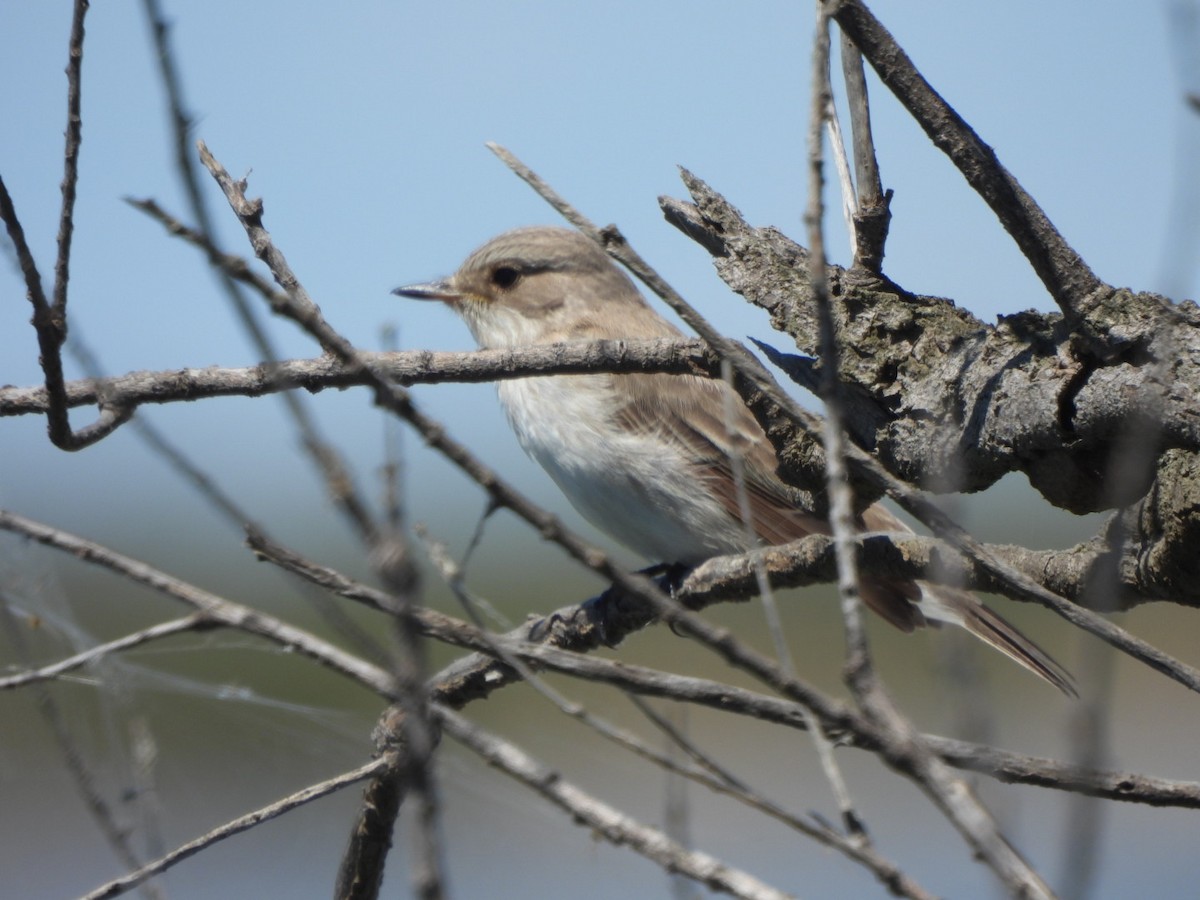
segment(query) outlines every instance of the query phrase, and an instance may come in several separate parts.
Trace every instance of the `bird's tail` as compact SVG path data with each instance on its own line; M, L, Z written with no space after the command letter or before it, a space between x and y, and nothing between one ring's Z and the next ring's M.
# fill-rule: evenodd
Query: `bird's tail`
M962 590L919 582L921 596L917 604L926 618L958 625L1071 697L1079 697L1072 676L1046 652L998 614L987 607L972 594Z

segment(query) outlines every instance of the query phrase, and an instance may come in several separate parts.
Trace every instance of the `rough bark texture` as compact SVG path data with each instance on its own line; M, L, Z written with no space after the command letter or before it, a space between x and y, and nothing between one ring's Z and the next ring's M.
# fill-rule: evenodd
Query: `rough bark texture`
M1160 296L1117 289L1095 291L1079 308L1090 324L1086 338L1060 313L1021 312L987 325L947 299L916 295L868 271L830 266L828 275L837 318L840 381L847 387L849 433L860 446L872 452L896 475L934 490L980 491L1010 472L1022 472L1049 503L1078 514L1133 505L1119 520L1127 542L1120 561L1123 591L1193 605L1200 603L1200 559L1194 550L1200 538L1200 407L1200 311L1192 301L1174 304ZM694 203L661 199L666 217L712 253L718 274L735 291L770 313L773 325L793 338L802 355L771 353L799 384L812 388L818 377L816 314L808 282L809 253L774 228L752 228L728 202L699 179L683 173ZM1141 453L1143 465L1122 464L1132 448ZM1109 322L1103 342L1096 339L1098 321Z

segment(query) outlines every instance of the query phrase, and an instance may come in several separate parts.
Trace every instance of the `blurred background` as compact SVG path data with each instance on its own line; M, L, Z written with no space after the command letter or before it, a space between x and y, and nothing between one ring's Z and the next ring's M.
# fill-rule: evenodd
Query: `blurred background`
M396 326L403 348L469 349L470 335L448 310L391 297L391 287L449 273L473 247L508 227L557 221L552 211L483 147L491 139L510 148L596 223L616 222L641 254L727 334L774 340L765 318L722 285L703 251L661 219L657 195L684 196L675 168L682 164L725 194L750 220L801 238L812 4L675 3L246 3L164 4L195 137L265 202L267 228L331 323L363 348L379 348L384 325ZM1200 62L1195 6L1181 4L876 2L870 4L931 82L980 133L1102 279L1183 299L1195 293L1200 117L1185 104ZM121 817L129 777L120 748L153 746L152 856L248 810L365 761L380 700L312 665L245 637L221 633L158 643L50 688ZM71 338L87 344L106 373L259 363L201 256L122 200L151 197L187 221L150 31L140 4L95 4L87 20L83 84L83 138L69 309ZM241 536L128 429L72 455L50 446L42 418L0 420L0 505L99 542L203 587L317 630L326 628L300 589L244 550ZM872 76L874 125L885 187L895 189L885 271L908 290L950 297L982 319L1053 304L995 219ZM440 757L451 890L459 897L666 896L666 878L641 858L603 843L450 744ZM278 539L359 577L371 578L363 552L316 480L278 398L211 400L139 411L192 455ZM122 872L86 814L30 689L0 696L0 895L70 897ZM52 277L60 196L70 2L0 3L0 168L47 283ZM180 613L169 601L69 559L0 535L0 575L27 634L0 634L0 666L20 668L27 652L44 661ZM356 787L226 843L172 870L165 882L171 897L327 896L359 795ZM852 789L881 851L942 896L987 896L993 882L916 792L860 754L843 753ZM563 718L523 687L467 711L615 804L654 824L662 820L662 779ZM698 846L800 896L864 896L883 890L851 864L696 789L692 834ZM1106 805L1095 897L1182 896L1195 890L1194 814ZM1200 715L1184 689L1118 659L1111 727L1115 766L1194 780ZM514 620L588 597L603 587L509 515L490 520L467 580ZM790 808L836 814L806 738L692 711L696 737ZM516 447L489 385L417 387L417 402L518 486L606 548ZM1021 479L1008 479L989 492L956 501L959 518L982 539L1063 548L1094 533L1101 518L1077 519L1047 507ZM1014 667L988 656L994 743L1038 755L1065 753L1067 703ZM946 642L873 629L880 665L904 707L924 729L955 734L967 713L938 676ZM461 554L485 504L481 492L408 435L402 436L408 515ZM368 497L380 497L385 424L361 389L305 397ZM1044 791L983 785L1022 850L1060 889L1068 800ZM787 595L784 614L802 677L839 692L841 629L829 590ZM0 273L0 384L34 385L42 379L23 283L7 244ZM621 646L620 658L742 682L659 628ZM1195 615L1151 606L1120 618L1121 624L1196 665ZM1078 638L1046 612L1001 607L1070 667L1080 654ZM609 692L562 684L606 717L649 731L625 700ZM227 251L251 256L244 234L206 175L207 198ZM756 646L768 646L757 604L713 611ZM314 357L319 349L287 322L268 322L282 357ZM407 821L388 874L387 896L406 896ZM835 262L849 262L835 191L827 236ZM457 612L431 572L424 581L429 604ZM386 634L381 618L351 611L365 627Z

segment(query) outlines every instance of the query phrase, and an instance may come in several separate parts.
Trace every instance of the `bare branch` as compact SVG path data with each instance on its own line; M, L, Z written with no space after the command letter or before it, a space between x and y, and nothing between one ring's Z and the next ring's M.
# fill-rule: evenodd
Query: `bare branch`
M187 234L193 243L204 250L224 294L241 326L270 372L279 355L255 308L244 294L225 265L228 258L216 244L212 219L201 185L200 175L191 152L191 118L185 108L182 85L169 39L170 28L157 0L143 0L143 9L153 40L162 84L167 97L168 114L174 141L176 171L180 177L197 230L189 229L169 216L151 201L130 201L132 205L157 219L174 234ZM362 498L340 453L321 433L303 398L291 392L283 392L280 397L298 433L301 445L321 476L333 501L362 541L372 547L384 540L367 504Z
M808 721L794 703L713 682L580 655L604 645L613 645L654 619L654 608L613 588L599 596L526 623L503 636L482 636L471 625L427 609L418 611L428 635L480 652L453 662L430 680L430 694L437 703L457 708L484 698L519 679L515 670L490 656L494 645L540 666L647 695L704 705L803 729ZM933 736L923 737L954 766L969 768L1002 780L1094 793L1098 796L1159 805L1200 806L1200 785L1118 773L1087 773L1074 766ZM271 560L341 596L387 610L390 597L330 570L305 563L252 535L251 546ZM859 714L808 686L804 707L819 718L825 730L869 750L879 745L874 726ZM715 599L696 597L694 584L705 582L707 572L727 567L744 569L741 578L753 582L753 564L740 557L725 557L705 563L676 590L681 603L703 607ZM863 536L863 560L872 559L869 547L887 540L879 536ZM784 548L766 548L760 554L799 548L816 540L815 536ZM824 537L829 568L834 567L831 541ZM905 540L928 541L910 536Z
M837 372L848 398L847 426L856 445L871 448L898 477L920 484L954 464L962 471L961 491L983 490L1011 471L1023 472L1050 502L1079 514L1112 507L1113 490L1103 477L1114 439L1140 411L1135 397L1147 378L1146 362L1159 358L1169 366L1163 393L1161 445L1200 450L1200 425L1193 399L1200 391L1200 313L1192 303L1171 307L1164 298L1147 295L1133 303L1121 321L1128 329L1130 356L1101 364L1078 351L1077 341L1061 316L1024 311L989 326L948 300L865 283L840 267L827 266L827 277L835 287L837 325L844 348ZM793 337L800 352L815 356L818 350L817 316L809 286L810 252L770 227L752 227L729 202L698 177L683 174L695 208L667 198L659 201L672 224L686 221L685 232L712 248L717 272L731 288L771 314L773 325ZM805 387L815 388L817 377L812 359L774 352L771 358ZM1144 481L1123 485L1122 501L1138 498L1148 487ZM1166 322L1175 336L1163 334Z
M294 809L368 778L387 767L392 760L380 758L348 772L306 788L280 800L231 821L199 837L180 846L170 853L133 872L112 881L85 895L81 900L102 900L120 895L137 886L149 878L166 870L222 840L248 830Z
M11 198L4 184L0 179L0 213L15 248L25 281L28 299L33 307L32 323L37 333L40 355L49 401L47 411L49 437L56 447L69 451L79 450L107 436L130 418L133 411L101 399L100 415L95 422L76 431L71 430L65 397L61 350L67 336L67 292L78 170L78 156L82 135L81 127L80 92L85 16L89 6L88 0L76 0L69 43L68 76L68 113L61 206L53 303L48 302L38 271Z
M32 321L38 337L41 364L46 377L44 392L47 398L44 407L48 420L48 432L52 442L62 450L78 450L103 438L129 419L133 410L110 403L100 395L95 398L102 405L98 420L75 433L71 431L67 409L61 354L61 348L66 338L65 308L59 313L47 300L38 270L6 186L0 178L0 217L4 220L8 234L13 243L25 279L27 295L34 309Z
M611 591L579 605L564 607L542 619L526 623L502 638L476 636L473 627L429 610L419 611L428 633L446 641L488 653L492 641L500 641L508 651L545 667L639 692L751 715L802 729L806 720L791 703L711 682L578 655L602 645L601 637L613 644L654 616L652 610L629 605L634 599ZM1200 806L1200 785L1114 773L1088 774L1073 766L926 735L936 751L954 765L970 768L1003 780L1091 792L1099 796L1162 805ZM515 671L490 657L478 654L455 661L431 680L430 693L437 702L457 707L483 698L517 679ZM867 748L875 747L874 728L861 717L810 688L805 704L832 734L857 734L856 743ZM290 569L345 597L387 608L388 596L326 569L286 563ZM742 558L732 557L707 563L679 588L678 597L689 605L696 599L690 595L692 581L704 581L705 571ZM256 548L274 558L278 551L256 542ZM866 536L864 548L881 537ZM748 573L753 566L743 561Z
M533 346L526 348L458 352L412 351L382 352L357 351L360 359L382 379L404 385L450 382L477 383L530 375L596 372L662 372L716 376L720 365L698 340L652 340L577 342ZM84 406L108 397L127 407L231 396L255 397L298 387L311 392L372 384L374 376L327 356L237 368L214 367L133 372L117 377L69 382L64 386L67 406ZM45 387L0 387L0 417L45 413L50 407Z
M587 794L507 741L488 733L457 714L439 707L439 719L445 733L484 758L488 763L534 790L550 802L569 813L576 822L589 826L595 834L617 845L624 845L673 872L680 872L704 884L711 889L743 898L776 898L784 900L788 895L699 851L689 851L670 840L661 832L639 823L618 810Z
M891 191L883 191L872 135L867 87L863 71L861 54L842 32L840 44L840 53L850 115L856 173L857 207L855 230L854 266L876 277L882 277L882 265L891 216L890 207Z
M825 11L818 10L812 57L812 91L808 139L808 202L804 217L816 263L810 284L817 305L821 312L821 349L827 375L822 379L820 394L827 407L821 439L825 457L825 493L829 500L829 519L838 573L838 592L845 631L846 656L845 677L857 701L862 704L866 694L880 690L867 645L858 573L850 548L854 526L853 496L846 472L843 444L842 408L837 396L835 339L832 320L828 312L828 286L824 278L823 205L823 161L824 131L833 103L829 79L829 26ZM843 822L848 832L867 838L866 828L849 804L847 798L841 802Z
M353 656L308 632L290 625L276 618L217 596L166 574L150 566L95 543L34 521L6 510L0 510L0 529L23 535L39 543L70 553L80 560L103 567L188 605L214 624L237 629L260 636L289 649L293 649L389 698L395 695L393 679L387 673Z
M94 663L110 655L183 632L199 630L210 623L202 614L193 614L184 617L145 628L112 641L97 645L77 654L52 664L20 672L0 678L0 691L18 688L36 682L56 679L69 672Z
M62 338L66 335L67 290L71 247L74 227L74 210L78 177L78 158L82 138L81 83L85 16L89 8L89 0L75 0L69 44L67 72L68 82L68 112L65 132L64 173L61 185L62 201L58 237L58 254L56 259L53 307L53 318L61 329Z
M950 765L982 774L1006 783L1020 783L1154 806L1200 808L1200 782L1177 781L1125 772L1088 770L1075 764L924 733L920 739ZM540 666L596 683L604 683L641 695L692 703L716 710L747 716L803 731L807 720L796 703L721 683L573 653L546 645L512 644L512 651ZM817 714L828 731L845 744L874 752L880 747L879 728L863 715L815 691L809 708ZM483 678L468 680L460 676L471 661L469 657L454 664L435 677L435 696L448 705L457 706L476 698L475 684Z
M1000 219L1064 313L1075 319L1086 313L1092 294L1109 290L1055 229L1037 204L999 162L994 152L926 81L892 37L860 0L842 0L829 4L831 14L875 69L883 83L892 91L933 141L953 162Z

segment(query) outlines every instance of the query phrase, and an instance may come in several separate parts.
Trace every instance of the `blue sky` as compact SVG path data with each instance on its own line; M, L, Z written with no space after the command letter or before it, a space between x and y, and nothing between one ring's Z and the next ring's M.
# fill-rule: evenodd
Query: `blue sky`
M552 211L483 147L486 140L505 144L597 223L614 222L677 289L732 335L772 338L765 320L719 282L703 251L663 221L655 197L684 194L675 167L682 164L725 194L751 220L801 238L812 4L791 2L375 3L208 2L166 4L195 135L265 203L267 227L332 324L363 347L377 347L382 323L395 323L407 348L467 349L471 338L448 311L391 297L391 287L447 273L476 245L511 226L557 221ZM1200 52L1162 2L877 2L870 4L932 83L980 133L1100 276L1113 284L1195 294L1194 237L1172 225L1173 203L1186 196L1179 160L1200 158L1200 119L1184 106L1180 51ZM71 283L70 322L110 372L258 362L198 255L121 201L124 196L151 197L185 218L155 66L138 3L96 3L88 17L84 70L84 135ZM125 429L94 448L69 456L49 446L41 420L0 420L0 504L134 552L215 590L244 583L251 568L236 532L216 520ZM990 212L873 78L875 129L885 186L896 190L885 271L911 291L947 296L984 319L1053 304ZM0 5L0 166L45 278L52 272L66 103L64 70L70 3L8 1ZM144 412L188 447L284 539L354 562L350 540L313 483L277 402L220 400ZM419 402L524 489L581 525L509 436L490 386L419 388ZM459 548L482 501L470 486L409 439L412 514ZM313 405L373 498L383 427L363 391L317 397ZM41 378L23 285L12 265L0 270L0 384L36 384ZM1045 513L998 516L969 506L965 514L984 538L1016 541L1042 526L1040 540L1069 542L1063 521ZM550 579L567 564L505 520L490 533L496 545L535 554ZM228 251L250 255L244 235L206 175L205 188ZM288 323L270 323L284 356L315 356L317 348ZM486 570L510 554L485 551L479 562L490 581L519 593L526 572ZM848 261L833 192L828 241L836 261ZM937 888L961 896L961 884Z

